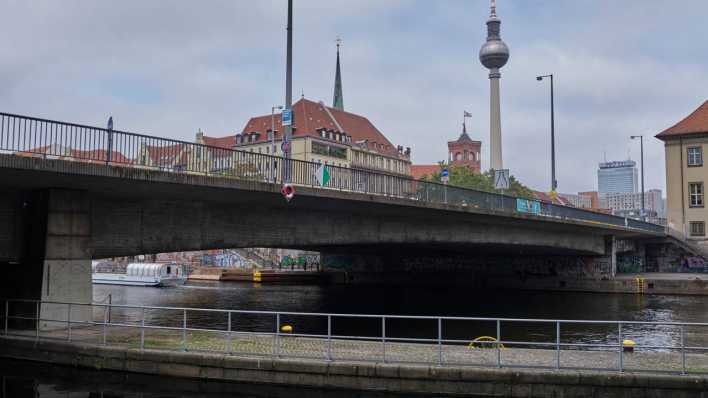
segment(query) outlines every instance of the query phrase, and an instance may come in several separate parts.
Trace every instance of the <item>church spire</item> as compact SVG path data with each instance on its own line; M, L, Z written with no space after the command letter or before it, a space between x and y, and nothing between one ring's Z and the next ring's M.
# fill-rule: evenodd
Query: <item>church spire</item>
M340 56L339 52L341 43L341 39L337 38L336 44L337 48L336 72L335 79L334 93L333 102L333 108L335 108L343 111L343 95L341 75L340 60Z

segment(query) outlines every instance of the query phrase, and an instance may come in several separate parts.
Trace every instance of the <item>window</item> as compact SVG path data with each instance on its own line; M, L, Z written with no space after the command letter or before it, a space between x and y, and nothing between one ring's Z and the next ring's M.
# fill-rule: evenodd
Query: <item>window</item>
M688 166L691 167L702 166L703 162L702 157L702 147L688 147L687 150L687 154Z
M689 207L704 207L704 191L703 182L697 183L689 183Z
M701 221L696 222L693 221L689 223L690 225L690 235L693 236L705 236L705 222Z

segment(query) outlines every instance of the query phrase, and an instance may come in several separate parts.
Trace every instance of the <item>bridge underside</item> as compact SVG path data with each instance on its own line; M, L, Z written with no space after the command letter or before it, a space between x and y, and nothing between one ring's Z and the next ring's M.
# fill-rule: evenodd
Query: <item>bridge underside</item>
M395 267L427 258L478 259L538 256L614 256L614 240L641 238L639 232L569 221L504 215L488 211L361 194L299 187L293 201L286 203L276 185L261 182L52 160L15 158L0 154L0 185L5 188L0 194L0 265L7 276L5 286L31 297L80 301L91 299L80 287L90 285L90 259L141 254L208 249L251 247L301 248L321 251L331 258L350 257L349 264L371 260L373 264Z

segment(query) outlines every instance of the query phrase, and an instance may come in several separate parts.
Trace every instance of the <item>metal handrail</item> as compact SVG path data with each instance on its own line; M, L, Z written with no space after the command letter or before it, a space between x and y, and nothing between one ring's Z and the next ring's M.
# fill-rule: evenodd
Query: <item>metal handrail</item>
M65 158L73 160L103 163L113 165L164 170L177 173L195 173L279 184L290 182L296 185L366 194L481 209L497 214L535 216L558 220L569 220L661 234L665 233L665 227L651 223L540 201L539 212L519 211L517 200L527 199L501 194L445 185L439 183L414 179L409 176L388 172L367 170L356 167L342 167L329 165L331 180L323 187L319 187L314 176L318 163L229 148L218 147L121 131L0 112L0 150L22 155Z
M35 321L35 340L57 338L40 335L41 322L66 323L66 340L71 341L73 324L73 336L81 336L80 326L94 326L102 328L102 345L109 345L107 334L110 327L137 329L140 335L139 348L145 350L145 332L158 330L182 333L178 350L188 351L190 332L216 333L226 338L228 345L222 352L234 356L233 337L253 336L271 339L269 351L239 352L244 355L298 358L313 358L313 356L287 352L282 345L285 338L296 338L311 339L322 344L326 352L317 358L329 361L344 359L343 355L333 356L333 341L368 342L379 344L369 358L347 358L353 360L444 365L461 363L445 359L445 350L464 347L470 340L455 338L444 338L444 321L464 321L495 322L497 330L495 340L482 343L497 350L495 367L575 369L600 369L563 365L561 359L562 349L599 350L610 353L617 351L617 367L604 370L648 372L673 372L666 369L627 369L624 364L623 326L636 325L655 325L680 327L680 345L651 344L641 345L636 349L680 351L681 361L680 374L688 374L686 351L708 353L707 346L687 345L685 339L686 327L708 327L708 322L611 321L472 317L425 316L320 313L238 310L95 303L79 303L22 299L0 299L4 304L4 311L0 317L4 324L4 337L17 336L28 338L28 334L17 334L8 327L10 320ZM580 343L561 341L561 326L569 324L607 325L617 327L617 341ZM554 341L523 341L502 338L502 325L519 322L555 325ZM555 366L540 366L533 364L504 363L500 350L503 345L510 347L519 346L556 352ZM437 320L437 338L392 336L386 332L386 321L393 319L420 320ZM380 335L364 336L335 334L332 329L332 320L339 318L380 319ZM283 316L316 317L327 321L327 333L301 333L283 334L280 329ZM275 331L250 331L234 329L232 319L235 314L268 316L275 321ZM417 344L437 352L437 358L427 360L396 358L386 349L393 344ZM227 329L189 326L187 312L228 314ZM155 310L181 312L182 322L181 326L164 326L147 323L146 313ZM141 317L136 323L113 322L107 318L107 311L120 309L139 310ZM72 310L79 307L102 310L103 316L101 320L72 318ZM67 305L66 318L54 319L41 316L41 307ZM12 315L11 310L16 303L36 310L35 316L28 316L25 311L19 315ZM486 366L466 361L463 365ZM690 373L699 372L693 369Z

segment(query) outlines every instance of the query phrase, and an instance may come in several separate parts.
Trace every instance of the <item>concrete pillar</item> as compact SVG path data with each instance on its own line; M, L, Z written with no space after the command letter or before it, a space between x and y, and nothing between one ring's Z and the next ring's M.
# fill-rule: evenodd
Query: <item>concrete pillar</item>
M91 260L92 255L91 238L90 200L85 192L53 189L48 192L47 201L46 232L45 249L42 267L43 271L41 294L42 301L52 301L91 304L92 299ZM65 322L69 316L68 306L64 305L43 304L41 311L42 318ZM90 306L74 306L71 310L71 319L76 321L89 320L92 312ZM43 322L42 327L51 328L57 326L56 322Z
M500 79L501 75L498 69L492 69L489 73L491 94L490 103L490 166L492 169L499 170L503 169L501 131L500 104Z
M617 264L616 247L615 236L605 236L605 255L609 263L609 268L611 277L614 278L617 272Z

